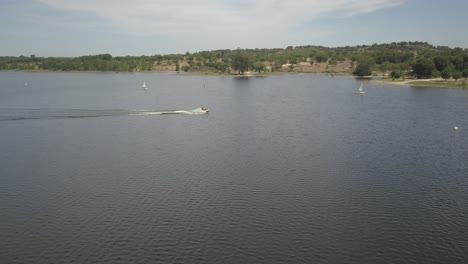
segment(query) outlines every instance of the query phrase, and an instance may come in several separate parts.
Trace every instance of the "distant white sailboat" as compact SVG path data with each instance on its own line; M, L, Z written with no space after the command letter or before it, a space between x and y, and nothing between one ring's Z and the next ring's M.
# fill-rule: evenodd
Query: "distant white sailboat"
M146 84L144 80L142 87L146 90L147 90Z
M365 94L365 91L364 91L362 83L361 83L360 87L358 89L357 93L360 94Z

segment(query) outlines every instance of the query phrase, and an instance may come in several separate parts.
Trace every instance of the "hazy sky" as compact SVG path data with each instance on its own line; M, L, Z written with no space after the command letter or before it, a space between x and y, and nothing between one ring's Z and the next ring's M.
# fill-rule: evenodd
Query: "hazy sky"
M192 52L204 50L246 48L266 48L305 45L339 46L408 41L425 41L435 45L468 48L468 14L468 0L270 0L170 0L166 1L150 0L0 0L0 55L73 56L106 53L114 55L145 55Z

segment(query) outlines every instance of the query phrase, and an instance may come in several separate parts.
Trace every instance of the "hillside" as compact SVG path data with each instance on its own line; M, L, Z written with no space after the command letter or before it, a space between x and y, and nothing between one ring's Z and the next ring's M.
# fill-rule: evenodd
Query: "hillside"
M150 71L173 71L200 72L218 74L235 74L248 72L251 74L277 72L326 73L337 73L361 75L382 74L387 74L394 78L408 76L420 78L439 77L448 78L452 77L459 78L468 76L468 49L452 48L440 46L436 47L424 42L400 42L397 43L339 47L332 48L319 46L301 46L272 49L248 49L203 51L193 53L144 56L123 56L114 57L109 54L103 54L70 58L38 57L34 55L14 57L0 57L0 70L32 70L61 71L108 71L127 72ZM241 57L243 67L240 71L241 64L233 63Z

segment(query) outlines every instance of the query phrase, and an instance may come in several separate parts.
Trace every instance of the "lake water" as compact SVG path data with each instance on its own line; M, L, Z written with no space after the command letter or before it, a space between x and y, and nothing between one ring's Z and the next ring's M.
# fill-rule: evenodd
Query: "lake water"
M286 75L257 78L237 78L145 73L131 74L72 74L0 72L0 259L2 263L364 263L468 263L468 91L460 89L416 88L365 82L366 95L355 94L360 82L352 78L305 75ZM211 109L207 115L132 115L136 110L141 113L174 110L189 110L203 105ZM141 88L144 80L149 91Z

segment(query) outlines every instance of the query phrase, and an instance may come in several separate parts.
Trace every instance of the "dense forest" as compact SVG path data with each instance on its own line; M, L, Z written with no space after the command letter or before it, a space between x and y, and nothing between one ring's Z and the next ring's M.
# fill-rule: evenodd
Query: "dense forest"
M366 45L350 47L351 46L331 48L319 46L301 46L272 49L247 49L203 51L193 53L144 56L122 56L114 57L109 54L93 55L69 58L59 57L38 57L34 55L14 57L0 57L0 70L32 70L61 71L111 71L124 72L147 71L169 71L202 72L222 74L234 74L274 72L351 73L358 76L379 75L387 75L392 78L422 78L441 77L445 79L451 78L455 79L468 78L468 49L433 46L424 42L399 42L400 43Z

